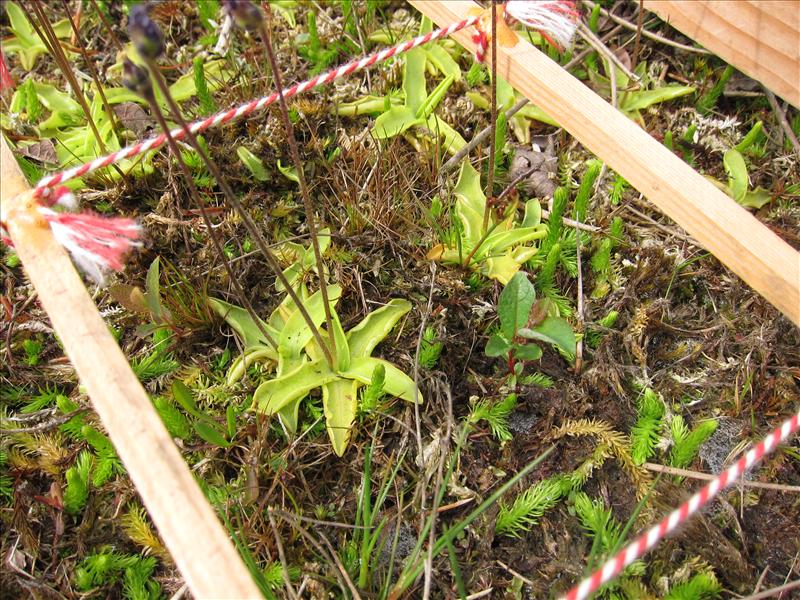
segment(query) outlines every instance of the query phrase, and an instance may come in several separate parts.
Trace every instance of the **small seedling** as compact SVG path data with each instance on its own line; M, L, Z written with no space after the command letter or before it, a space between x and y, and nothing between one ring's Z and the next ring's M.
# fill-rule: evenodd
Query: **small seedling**
M654 391L648 388L644 390L637 402L637 421L631 429L631 454L635 463L641 465L654 455L660 438L660 432L662 425L662 420L665 413L665 405Z
M712 178L709 178L714 184L734 199L738 203L745 207L759 209L771 201L772 197L771 193L760 186L753 190L749 190L750 184L747 167L743 155L734 147L726 152L723 159L725 169L728 176L727 186Z
M35 366L39 364L44 346L43 340L29 338L22 341L22 345L25 355L24 361L27 366Z
M495 533L518 538L531 529L547 511L554 507L570 489L569 482L559 475L541 481L526 489L523 493L519 494L511 504L501 504L495 525Z
M185 411L195 419L192 423L193 428L198 436L210 444L223 448L228 448L231 444L226 437L231 435L230 427L223 431L215 421L201 410L195 401L191 391L181 380L174 380L172 387L173 398ZM234 405L228 405L227 420L235 419L235 413L230 412L235 409ZM179 432L184 433L182 423ZM172 423L174 427L178 423Z
M548 302L535 303L535 291L525 272L517 272L501 293L498 303L498 314L500 322L500 329L489 337L485 351L488 357L504 357L507 362L509 374L515 377L521 375L524 362L538 360L542 355L541 347L526 340L536 340L551 344L569 356L574 356L576 349L576 339L573 330L565 320L556 316L548 316Z
M489 400L477 400L474 404L467 419L467 423L474 424L485 420L489 425L495 438L502 443L510 441L513 437L508 426L508 419L511 414L516 409L517 403L517 398L516 394L508 394L504 399L498 402L493 402Z
M669 457L669 462L672 467L684 468L689 466L697 454L701 445L713 434L717 427L717 421L713 419L703 421L690 431L682 416L676 414L672 419L669 429L673 444Z
M419 355L419 363L422 368L427 369L433 369L436 365L443 348L443 343L436 340L436 330L432 327L427 327L423 333Z

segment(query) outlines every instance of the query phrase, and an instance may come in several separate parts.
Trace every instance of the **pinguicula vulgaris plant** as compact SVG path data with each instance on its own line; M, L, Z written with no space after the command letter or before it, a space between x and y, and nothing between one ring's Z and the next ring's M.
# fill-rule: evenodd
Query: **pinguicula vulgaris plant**
M383 393L412 402L422 402L423 398L411 378L390 362L372 357L372 352L411 308L407 300L394 299L368 315L357 325L345 333L335 309L343 291L339 285L328 285L327 290L335 344L334 363L328 364L310 327L319 328L326 338L328 333L321 327L325 317L321 292L310 293L304 281L306 274L314 268L312 251L291 243L284 254L297 258L283 273L310 317L310 324L305 320L291 296L286 295L267 320L257 324L245 310L218 299L210 299L210 304L234 329L244 348L243 354L231 366L227 379L231 385L243 377L249 365L255 362L263 362L273 374L258 384L253 399L255 409L266 414L277 414L288 431L294 433L298 428L300 403L312 390L321 389L327 430L336 455L342 455L347 448L358 409L358 388L372 383L375 370L383 368ZM320 237L320 248L324 251L330 240L328 232L322 231ZM266 330L277 343L271 345L260 333L260 328ZM276 285L280 291L286 291L283 282Z
M341 295L341 287L327 284L312 206L284 97L279 93L282 116L306 212L313 254L304 250L299 269L305 268L306 258L313 256L315 269L321 282L320 289L312 294L291 268L284 272L257 226L241 205L217 166L188 127L155 64L164 47L163 34L149 16L145 5L138 5L131 10L129 32L136 51L147 66L147 70L129 61L125 62L126 86L144 98L157 118L202 215L218 257L223 263L245 307L240 309L219 300L211 300L212 307L227 319L242 337L246 352L229 373L229 381L235 380L240 370L255 359L266 359L275 362L276 378L259 384L254 399L256 408L269 414L278 414L288 432L297 430L299 403L312 389L321 388L327 427L335 452L340 455L345 452L357 411L358 387L371 383L376 366L384 369L384 392L411 401L422 401L412 381L392 364L371 357L371 352L410 308L408 301L394 300L372 314L345 335L335 311L335 305ZM158 105L151 83L151 76L165 98L173 116L184 130L184 136L221 188L227 201L239 214L259 249L276 275L278 289L288 294L266 323L256 316L227 260L187 167ZM225 9L241 27L260 34L269 58L276 87L281 90L281 82L267 26L260 9L251 2L225 2ZM205 440L225 446L225 438L199 420L194 426Z
M512 201L500 215L490 214L486 228L483 223L487 208L487 199L480 182L480 173L466 161L462 166L458 181L453 191L456 198L455 209L456 223L447 242L434 246L428 254L429 258L447 263L462 265L504 284L508 283L521 266L538 252L538 247L529 243L546 237L548 229L541 222L541 204L536 198L525 202L523 221L517 221L518 202Z

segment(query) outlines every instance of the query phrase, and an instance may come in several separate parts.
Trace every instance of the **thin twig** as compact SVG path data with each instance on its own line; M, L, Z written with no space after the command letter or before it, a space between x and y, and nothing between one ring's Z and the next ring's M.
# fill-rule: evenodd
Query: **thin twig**
M443 473L444 467L449 451L449 447L452 435L453 415L452 393L448 385L444 390L448 403L448 410L446 422L445 434L442 438L442 443L439 450L440 457L437 472L437 477L433 496L434 500L430 514L430 525L428 547L428 554L425 566L424 599L427 600L430 596L430 590L432 579L432 570L434 555L434 550L436 539L436 520L439 513L439 502L442 496L441 490L443 483ZM439 382L439 388L443 387L442 382Z
M694 479L707 481L715 479L715 475L684 469L646 462L642 466L650 471L686 477ZM752 481L740 480L739 485L746 487L794 493L800 493L800 486L787 485Z
M625 65L621 61L586 25L580 24L577 30L581 37L600 54L608 59L628 77L632 81L638 82L640 78Z
M358 591L343 564L337 553L328 539L321 531L318 534L329 550L330 554L333 559L353 597L356 600L361 600L361 597Z
M303 538L315 548L321 557L326 558L328 557L329 553L325 548L298 523L294 516L287 512L285 515L281 515L284 519L288 520L292 525L300 534ZM343 592L349 587L343 578L342 579L341 569L334 570L336 577ZM334 556L330 556L332 562L335 562L335 552L332 552ZM349 585L353 585L351 581Z
M290 518L320 526L354 530L370 530L373 528L371 527L333 521L322 520L295 514L279 509L273 507L266 510L271 513L275 514L283 518Z
M3 435L11 434L34 433L51 429L59 426L67 422L75 416L89 410L85 408L79 408L63 415L58 415L45 421L33 426L13 429L3 429Z
M784 111L780 106L774 93L764 86L766 96L772 108L776 115L778 121L785 134L789 139L798 157L800 158L800 143L787 119Z
M773 588L764 591L756 594L740 598L740 600L760 600L766 598L772 598L779 597L784 592L794 589L800 588L800 580L795 580L795 581Z
M289 569L280 535L277 529L274 518L271 511L267 510L267 514L271 529L272 530L278 552L280 562L282 567L281 572L288 595L293 599L299 599L298 595L293 586L291 580L289 573Z
M637 26L633 56L631 60L632 68L636 67L640 51L644 17L643 0L639 0L639 7L636 26Z
M513 576L519 579L524 583L530 586L534 586L534 582L524 576L501 561L496 561L499 566L508 572Z
M427 320L432 310L433 295L435 287L435 282L437 269L436 262L430 262L431 282L426 310L423 312L417 340L413 369L414 391L414 404L415 430L417 445L419 463L422 470L422 482L425 478L424 451L422 440L421 427L421 421L419 409L419 367L420 355L424 333L427 324ZM425 486L424 484L421 489L421 508L424 513L427 498ZM422 520L424 525L424 516Z
M643 28L642 33L643 36L666 45L680 49L688 52L692 52L700 54L711 54L711 52L702 48L698 48L679 43ZM637 25L620 17L601 7L600 13L609 18L619 25L633 31L637 31ZM593 9L596 4L590 0L584 0L584 4Z

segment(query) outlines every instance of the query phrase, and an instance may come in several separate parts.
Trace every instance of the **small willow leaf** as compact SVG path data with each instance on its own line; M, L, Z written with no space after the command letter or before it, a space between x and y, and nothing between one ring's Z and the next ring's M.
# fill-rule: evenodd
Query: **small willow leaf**
M517 272L504 288L500 295L498 305L498 314L500 321L501 331L506 339L510 340L514 338L518 330L527 324L535 297L534 288L525 273Z
M203 421L198 421L193 424L193 426L196 432L201 438L207 442L220 447L225 448L229 447L230 443L224 437L221 432L211 425Z
M554 345L571 355L574 355L576 351L576 340L574 332L567 321L558 317L548 317L540 324L532 328L523 328L518 331L518 335L525 338L540 340Z

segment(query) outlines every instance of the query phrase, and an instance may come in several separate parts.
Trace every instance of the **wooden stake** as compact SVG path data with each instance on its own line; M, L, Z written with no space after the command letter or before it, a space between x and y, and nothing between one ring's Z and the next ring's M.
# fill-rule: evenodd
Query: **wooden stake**
M800 325L800 255L762 223L626 117L526 41L520 39L514 47L498 47L498 73L559 123L586 147L622 176L729 268L786 315L795 324ZM462 20L478 5L470 0L408 0L420 11L441 26ZM455 33L453 37L469 50L474 51L470 29Z
M800 0L693 0L646 0L644 7L655 13L662 19L744 73L762 83L769 89L800 109Z
M142 387L97 310L66 252L54 239L48 225L38 214L28 186L3 138L0 142L0 200L2 204L2 217L28 276L88 394L151 517L194 596L198 598L261 598L259 591L221 524L197 484Z

